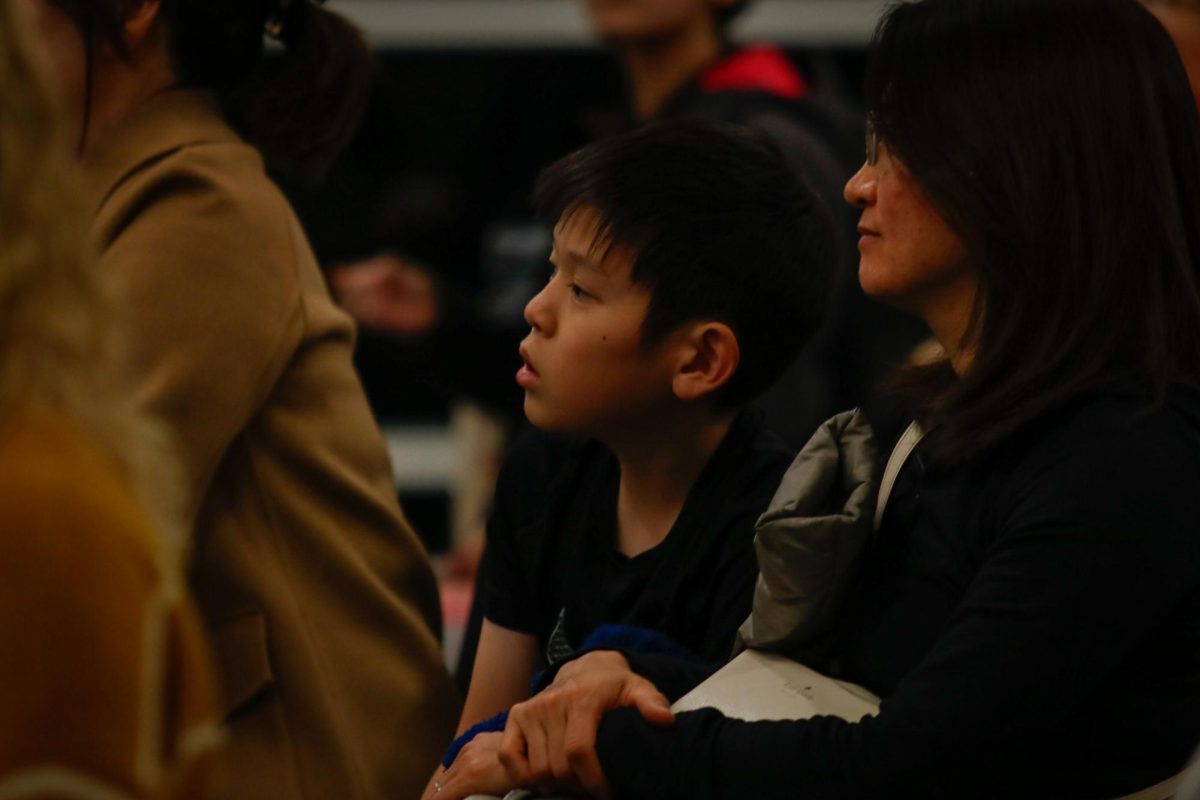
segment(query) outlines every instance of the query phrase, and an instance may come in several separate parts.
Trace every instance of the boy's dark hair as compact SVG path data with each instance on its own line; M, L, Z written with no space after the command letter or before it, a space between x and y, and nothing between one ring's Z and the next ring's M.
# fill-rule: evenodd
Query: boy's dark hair
M717 21L719 26L723 31L735 17L746 9L750 4L751 0L741 0L741 1L729 7L718 10Z
M819 326L827 302L835 256L829 213L815 193L790 171L778 149L762 134L731 124L690 120L657 123L588 146L545 168L538 180L534 197L538 212L552 222L583 208L598 212L601 222L595 246L601 250L618 243L636 252L631 279L649 288L651 299L642 329L643 343L651 345L680 325L691 320L714 319L731 326L740 346L740 364L718 397L727 406L740 406L773 383Z
M1200 127L1183 64L1162 26L1134 0L925 0L894 5L879 24L867 70L866 102L875 132L964 241L981 285L973 327L975 355L968 373L957 378L946 362L909 370L902 381L927 429L926 451L945 464L982 455L1012 433L1073 398L1118 382L1144 388L1163 398L1170 383L1200 384Z

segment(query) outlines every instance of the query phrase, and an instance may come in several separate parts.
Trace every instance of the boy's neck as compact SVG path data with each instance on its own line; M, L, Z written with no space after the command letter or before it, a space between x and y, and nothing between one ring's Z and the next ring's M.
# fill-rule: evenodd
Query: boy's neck
M640 433L605 442L615 455L620 466L620 482L617 507L617 545L620 552L631 558L656 546L664 540L678 517L690 490L729 430L735 415L731 413L719 415L704 414L693 419L677 418Z
M622 56L628 79L633 111L639 121L644 122L653 119L667 100L681 87L719 56L721 49L721 39L711 20L700 19L686 28L666 37L629 43L624 46Z

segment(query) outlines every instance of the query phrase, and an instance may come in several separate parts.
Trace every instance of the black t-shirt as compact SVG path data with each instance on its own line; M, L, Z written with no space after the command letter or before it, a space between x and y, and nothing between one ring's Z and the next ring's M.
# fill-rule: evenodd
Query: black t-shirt
M795 452L761 426L760 413L744 412L738 416L692 488L674 525L660 545L629 559L617 550L616 506L620 475L616 459L601 443L533 431L515 445L500 473L493 512L489 520L481 586L485 618L500 626L536 636L543 653L551 646L551 662L573 651L600 625L613 623L649 629L668 637L704 659L725 659L729 654L736 629L749 614L757 568L753 547L754 523L766 508Z
M1200 393L1180 388L1166 408L1146 414L1143 398L1113 395L1082 399L1023 431L972 468L939 471L917 453L907 462L838 629L838 658L825 667L834 675L863 685L884 697L879 715L855 724L831 717L782 722L739 723L708 710L679 715L673 729L652 729L631 710L612 711L601 728L597 746L607 775L621 798L866 798L1096 798L1120 796L1156 783L1182 768L1200 735ZM660 682L649 660L641 672Z

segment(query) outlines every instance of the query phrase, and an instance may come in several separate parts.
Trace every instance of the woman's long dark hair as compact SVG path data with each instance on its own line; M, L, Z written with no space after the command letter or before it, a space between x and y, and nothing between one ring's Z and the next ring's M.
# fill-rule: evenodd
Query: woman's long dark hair
M260 149L273 173L299 181L320 177L356 131L367 100L372 69L371 57L359 32L343 18L322 8L317 0L162 0L162 14L168 30L171 55L180 84L212 90L220 97L227 117L243 136ZM122 25L130 0L54 0L78 25L91 52L106 45L123 54ZM282 50L279 58L268 58L266 32L277 38Z
M1173 44L1156 20L1133 0L924 0L891 7L878 27L868 67L867 98L870 119L880 139L909 170L939 212L963 238L979 272L981 290L972 332L976 356L966 374L956 377L946 362L910 369L898 381L929 430L927 446L936 460L956 464L979 456L1028 423L1077 396L1108 385L1135 385L1160 402L1172 382L1200 385L1200 126L1185 72Z

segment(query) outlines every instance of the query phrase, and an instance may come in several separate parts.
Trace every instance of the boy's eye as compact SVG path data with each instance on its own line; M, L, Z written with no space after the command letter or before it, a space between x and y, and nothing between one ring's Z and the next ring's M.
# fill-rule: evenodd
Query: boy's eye
M575 283L569 283L568 288L572 295L577 299L582 300L591 298L591 295L585 290Z

